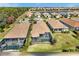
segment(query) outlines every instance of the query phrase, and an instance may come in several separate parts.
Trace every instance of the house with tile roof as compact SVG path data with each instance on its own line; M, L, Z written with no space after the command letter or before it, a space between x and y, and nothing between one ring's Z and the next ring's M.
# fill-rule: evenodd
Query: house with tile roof
M50 32L50 30L44 21L40 20L41 21L37 21L37 23L33 25L33 27L31 33L32 39L32 43L38 43L43 42L47 43L51 41L52 40Z
M67 26L67 28L68 26L70 30L75 30L79 31L79 19L78 18L74 19L68 19L66 18L63 20L60 21Z
M25 15L29 17L30 17L34 14L30 11L25 14Z
M2 41L1 43L0 41L0 48L3 49L14 49L23 47L25 41L28 41L26 40L27 38L28 31L29 29L30 23L21 23L19 24L15 24L15 26L5 35L3 40Z
M55 20L51 19L47 21L47 23L49 27L52 31L59 32L64 31L68 31L68 27L66 26L58 20Z

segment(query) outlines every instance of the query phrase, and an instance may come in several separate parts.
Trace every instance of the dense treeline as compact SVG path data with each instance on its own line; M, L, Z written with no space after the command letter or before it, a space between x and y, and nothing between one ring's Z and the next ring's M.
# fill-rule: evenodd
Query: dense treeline
M0 14L6 14L7 16L11 16L11 15L15 17L16 18L26 11L30 10L28 9L30 8L18 7L14 8L16 7L2 7L4 8L0 8Z
M29 6L28 8L22 7L1 7L0 10L0 32L3 32L3 30L5 27L6 24L8 28L9 24L14 23L12 22L16 21L16 17L17 18L24 13L24 12L29 10Z

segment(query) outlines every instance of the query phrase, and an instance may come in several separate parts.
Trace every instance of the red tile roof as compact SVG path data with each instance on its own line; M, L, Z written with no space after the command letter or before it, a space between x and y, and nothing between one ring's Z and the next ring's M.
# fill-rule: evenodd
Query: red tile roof
M69 28L67 27L58 20L54 20L50 19L49 21L48 19L48 22L52 28Z
M74 20L72 19L68 19L66 18L63 20L62 21L74 27L79 27L79 21Z
M44 21L40 20L41 21L37 21L37 23L33 25L32 32L31 31L32 37L39 37L40 34L44 34L46 32L50 32L49 28L48 27Z
M27 35L30 23L29 25L29 23L25 24L26 23L22 24L24 23L20 24L16 24L13 28L13 29L8 32L4 37L5 38L25 38Z

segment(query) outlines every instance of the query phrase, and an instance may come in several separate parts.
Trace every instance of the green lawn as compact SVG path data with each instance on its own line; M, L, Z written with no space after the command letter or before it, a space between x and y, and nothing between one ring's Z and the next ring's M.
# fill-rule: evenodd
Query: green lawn
M74 46L79 45L79 40L73 37L71 34L72 34L76 35L73 33L53 33L54 36L57 41L56 45L57 43L57 45L61 45L62 50L64 48L76 47Z
M52 34L56 41L57 41L54 45L48 44L36 44L29 46L28 50L26 51L29 52L61 52L63 48L64 49L75 49L75 46L78 45L79 45L79 40L73 37L71 34L72 34L76 35L75 34L71 32L69 33L54 33Z
M54 52L55 51L55 49L52 45L48 44L36 44L29 46L28 50L27 51L27 52ZM54 50L54 51L53 51L53 50Z

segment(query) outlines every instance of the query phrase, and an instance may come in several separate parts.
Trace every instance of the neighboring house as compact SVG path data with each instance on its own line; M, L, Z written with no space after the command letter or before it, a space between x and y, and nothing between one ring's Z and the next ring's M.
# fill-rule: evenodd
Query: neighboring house
M41 43L39 42L43 43L41 42L46 43L50 43L50 42L52 39L49 28L48 27L45 22L41 20L42 21L37 21L37 23L33 25L32 32L31 33L32 39L32 43Z
M46 17L50 18L52 16L48 13L43 13L44 17Z
M68 19L66 18L63 20L60 21L67 26L72 30L78 30L79 32L79 19Z
M23 18L25 19L21 19L16 22L18 23L28 23L30 19L28 18Z
M37 21L44 20L42 18L36 17L35 16L34 20Z
M30 11L25 14L29 17L30 17L34 14Z
M47 21L47 23L50 29L53 31L59 32L64 31L68 31L68 27L67 27L62 23L58 20L55 20L51 19Z
M53 12L55 13L51 13L52 17L59 18L63 17L61 13L57 13Z
M4 37L4 38L0 43L0 47L2 50L5 49L12 49L21 48L26 40L28 31L29 29L30 23L25 24L27 23L22 23L20 24L15 24L15 25L12 30L9 31Z
M41 17L41 13L40 12L36 12L33 14L39 18Z

